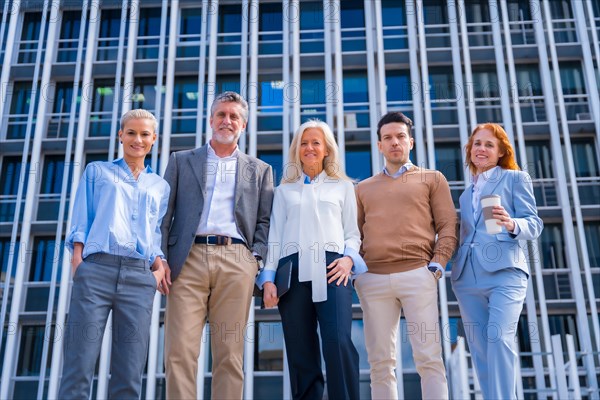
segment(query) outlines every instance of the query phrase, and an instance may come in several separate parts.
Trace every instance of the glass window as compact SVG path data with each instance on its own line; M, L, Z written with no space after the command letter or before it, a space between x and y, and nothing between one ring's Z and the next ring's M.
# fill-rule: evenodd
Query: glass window
M561 81L564 95L578 95L586 93L585 84L580 61L569 61L567 62L560 62L559 65Z
M540 77L539 66L536 64L516 64L517 89L519 94L519 101L521 105L521 114L523 122L535 122L547 120Z
M384 0L381 2L382 14L383 42L385 50L394 49L405 49L408 47L405 6L404 2L400 2L393 0Z
M177 50L177 57L185 58L188 57L199 57L199 44L202 22L202 8L184 8L181 12L179 39Z
M55 251L58 250L58 268L57 281L60 281L60 273L61 271L60 264L62 257L64 242L56 244L54 236L50 237L42 237L34 237L34 248L32 254L31 265L29 273L29 282L50 282L54 260Z
M156 80L153 78L140 78L134 80L134 87L131 100L132 100L132 108L135 109L140 108L148 110L153 112L156 103ZM162 91L164 93L164 86Z
M342 51L365 51L366 47L365 32L364 2L355 0L341 1L341 39ZM328 18L327 14L330 14L337 10L327 10L325 18ZM337 18L330 18L330 22L337 23Z
M283 371L283 334L281 322L260 322L255 325L255 341L257 344L255 348L256 353L254 371Z
M301 53L322 53L324 50L324 23L323 2L304 2L300 2L300 17L299 21L300 25L300 49Z
M560 335L562 346L564 359L568 360L566 337L567 333L573 336L575 350L580 348L578 337L578 330L575 315L552 315L548 317L549 326L551 335ZM579 361L577 365L581 365L581 361Z
M118 51L118 39L120 30L121 14L121 9L104 9L101 13L100 19L101 17L98 39L97 61L115 60L117 59Z
M435 147L436 169L440 171L445 176L448 181L463 181L463 165L461 155L462 150L460 144L461 143L436 143Z
M277 186L282 178L283 166L283 154L279 151L258 151L258 158L263 161L271 165L273 170L274 178L274 185Z
M347 147L345 152L346 174L351 178L359 181L368 178L372 176L372 164L370 146L353 146L351 147Z
M8 271L7 267L8 265L10 255L13 254L13 266L11 272L11 283L14 283L14 268L18 253L19 245L18 240L15 244L13 249L12 244L10 237L4 237L0 239L0 258L1 270L2 274L0 277L3 285L6 280L6 275Z
M283 107L284 83L281 76L272 75L259 76L258 89L258 114L257 119L258 131L274 131L281 132L283 128Z
M77 52L79 33L81 25L81 11L63 11L61 24L60 35L57 57L57 62L75 62L77 57Z
M432 102L432 122L436 125L458 124L456 106L456 89L453 74L447 67L434 67L429 69L429 92Z
M94 81L93 91L91 94L92 100L88 136L92 137L103 136L110 136L112 109L115 103L114 92L114 81L106 79L102 80L100 79ZM84 91L84 100L86 94ZM89 92L86 96L90 96Z
M20 156L12 156L2 158L2 172L0 178L0 222L10 222L14 219L16 208L16 201L20 179L21 169L23 165L22 160ZM27 164L27 170L24 176L23 201L25 196L28 180L29 164ZM23 211L21 207L21 219Z
M541 267L547 269L562 269L567 268L566 254L563 237L562 224L550 224L546 223L540 237L540 245Z
M172 117L172 134L189 133L196 133L196 128L197 118L202 118L202 114L198 112L197 108L198 102L198 82L197 77L175 77L174 88L173 114Z
M38 46L41 24L41 12L36 13L32 12L28 12L24 14L22 31L21 32L21 41L19 45L19 50L17 62L19 63L28 64L35 63L37 46Z
M237 56L241 55L241 45L242 15L241 5L221 5L219 9L219 13L218 17L219 21L218 26L218 43L217 54L220 56Z
M42 176L42 180L40 186L40 194L38 202L37 216L37 220L57 220L59 212L61 191L65 169L64 155L58 156L46 156ZM69 179L66 193L70 193L71 178ZM68 172L72 172L71 168Z
M283 28L282 13L282 8L281 3L263 3L259 8L259 54L274 54L281 55L283 50L282 43L283 37L282 32Z
M301 73L301 86L300 90L301 104L301 118L303 123L310 118L317 118L323 121L326 121L326 114L325 103L327 97L327 101L333 101L331 94L333 91L333 87L326 87L323 73L309 72L311 73ZM328 91L326 96L326 90Z
M429 0L423 3L423 14L426 36L426 46L429 48L450 47L450 39L448 23L447 5L445 1L439 0Z
M161 21L161 8L142 8L140 11L140 15L137 46L137 59L157 59L159 54L160 33ZM166 18L167 24L166 30L168 33L168 18Z
M343 75L343 93L345 125L346 129L369 128L370 124L368 88L367 75L367 71L345 71Z
M572 141L573 160L575 167L575 172L577 177L579 194L582 205L596 205L600 203L600 184L596 179L600 174L598 162L598 155L595 150L594 141L593 137L592 138L578 139Z
M412 90L413 88L409 73L408 71L404 72L396 70L391 71L387 70L386 73L386 88L387 102L412 102Z
M18 81L13 84L11 96L10 114L8 120L8 125L6 135L6 139L21 139L25 138L26 132L26 128L28 121L28 114L32 99L32 82ZM34 114L38 106L35 105Z
M43 326L22 326L21 335L19 356L16 374L18 376L39 376L41 364L43 345L45 340L53 344L54 331L54 327L50 328ZM50 370L51 357L48 357L46 368Z
M507 0L507 9L510 22L511 21L532 21L530 4L528 0Z
M600 222L585 222L584 225L585 234L590 264L590 268L600 268L600 249L598 245L600 242Z
M488 2L481 2L465 1L465 11L467 23L469 45L474 47L481 46L492 46L493 42L491 30L490 17L490 8ZM500 11L497 5L494 10L495 18ZM463 10L457 9L457 14Z

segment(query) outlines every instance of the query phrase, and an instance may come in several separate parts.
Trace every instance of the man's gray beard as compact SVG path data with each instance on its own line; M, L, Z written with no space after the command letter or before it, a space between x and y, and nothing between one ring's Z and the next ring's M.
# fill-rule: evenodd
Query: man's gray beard
M240 137L242 132L240 131L235 135L230 138L232 139L226 138L225 138L221 135L217 133L213 134L213 139L217 142L221 144L226 145L234 143L236 143L239 138Z

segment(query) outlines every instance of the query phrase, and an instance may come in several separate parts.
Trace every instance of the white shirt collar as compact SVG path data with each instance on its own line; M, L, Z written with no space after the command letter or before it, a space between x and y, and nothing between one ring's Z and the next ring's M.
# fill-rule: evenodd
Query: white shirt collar
M239 154L239 147L236 145L235 149L233 151L230 155L223 157L218 156L215 151L211 144L209 140L208 144L208 148L207 152L209 157L213 158L226 159L230 159L237 158Z
M413 165L411 161L410 160L401 166L401 167L395 174L391 175L388 170L386 165L385 167L384 165L383 172L383 173L391 177L395 178L401 175L405 172L409 170Z

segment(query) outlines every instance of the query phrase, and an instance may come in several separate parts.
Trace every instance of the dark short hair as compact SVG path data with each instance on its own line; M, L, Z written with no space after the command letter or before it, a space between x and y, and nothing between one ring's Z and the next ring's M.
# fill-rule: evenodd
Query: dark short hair
M403 123L408 126L408 131L409 137L412 137L411 131L413 124L412 120L405 115L401 112L397 111L391 111L384 115L379 121L377 127L377 132L378 140L381 141L381 136L380 131L383 126L390 123Z
M216 96L211 106L211 118L214 113L215 107L216 109L217 104L225 102L232 102L236 103L240 105L242 109L242 117L245 123L248 121L248 104L244 98L239 94L235 92L231 91L226 91Z

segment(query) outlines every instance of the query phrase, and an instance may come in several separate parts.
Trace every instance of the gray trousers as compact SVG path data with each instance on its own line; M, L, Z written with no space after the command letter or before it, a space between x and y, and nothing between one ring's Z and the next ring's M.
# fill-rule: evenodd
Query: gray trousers
M101 348L102 340L109 313L113 311L111 360L110 371L109 394L110 399L139 399L141 391L142 377L147 356L152 308L156 287L156 281L146 260L137 259L106 254L94 254L89 256L78 266L73 279L73 286L68 321L64 330L64 368L58 398L63 399L88 399L96 364Z

